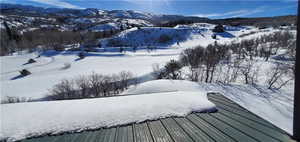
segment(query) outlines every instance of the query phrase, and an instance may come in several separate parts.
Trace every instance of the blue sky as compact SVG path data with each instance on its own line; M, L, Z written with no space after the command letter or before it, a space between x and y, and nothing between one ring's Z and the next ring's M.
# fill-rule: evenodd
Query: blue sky
M1 0L2 3L14 3L28 5L47 7L53 7L76 8L95 8L109 10L115 9L130 10L135 10L155 13L160 14L175 14L213 18L243 17L255 17L274 16L294 14L295 15L297 11L297 0Z

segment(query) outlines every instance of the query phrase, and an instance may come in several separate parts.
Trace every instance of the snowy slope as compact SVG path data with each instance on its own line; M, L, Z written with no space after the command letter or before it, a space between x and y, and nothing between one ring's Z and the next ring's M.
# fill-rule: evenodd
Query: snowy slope
M191 33L191 31L189 30L178 29L170 28L145 28L139 29L136 28L123 32L115 38L109 39L110 41L112 40L116 40L120 45L129 46L144 46L151 45L149 46L167 45L173 43L177 41L182 41L187 39ZM164 42L160 41L160 36L167 36L169 39ZM110 46L112 45L107 45Z
M87 30L95 32L100 32L114 30L118 30L120 29L120 25L118 25L115 23L108 23L104 24L100 24L92 27Z
M38 54L25 54L0 57L0 64L6 67L1 69L0 78L1 87L4 88L1 94L2 98L9 96L23 97L35 99L39 99L45 97L50 89L62 79L70 79L80 75L85 75L93 73L109 74L118 73L122 71L129 71L142 79L147 76L153 71L152 66L154 64L158 64L162 67L164 64L172 59L178 59L179 56L182 50L200 45L205 46L212 43L215 41L211 36L213 34L210 29L215 26L210 24L200 23L193 26L178 27L174 29L170 28L143 28L139 30L135 28L125 31L116 37L126 43L139 44L137 52L132 52L132 47L128 47L129 52L123 53L119 53L119 48L117 47L103 49L99 49L100 52L94 52L88 53L86 58L82 60L78 60L77 52L66 51L62 52L48 51L42 54L41 58L36 58ZM167 34L172 36L179 35L178 37L174 37L174 39L186 38L186 40L179 42L179 45L175 43L170 42L170 45L163 46L163 44L158 43L151 38L158 38L163 34ZM147 44L142 47L142 42L157 44L159 49L150 52L146 50ZM218 43L225 43L233 40L242 39L233 37L231 38L218 36ZM22 78L18 78L20 69L27 69L33 74ZM31 57L38 61L32 64L28 64L24 65ZM71 63L71 68L64 70L62 69L65 63ZM234 34L243 33L236 31ZM184 31L191 31L188 33L184 33ZM29 82L32 85L25 85ZM257 35L261 33L258 31ZM256 37L254 33L253 37Z
M215 110L215 105L208 100L205 93L194 89L195 86L190 89L194 91L181 91L165 92L163 89L161 93L157 88L156 93L148 94L143 94L127 96L93 99L62 101L39 102L1 105L2 113L2 131L0 137L0 139L17 140L23 139L29 137L47 134L55 134L70 131L80 131L88 129L95 129L99 128L126 124L135 122L139 122L173 116L184 116L192 112L213 111ZM179 81L175 85L170 81L158 82L164 86L175 87L181 84L181 85L186 86L185 89L188 90L191 83L186 81ZM137 91L151 90L151 85L157 85L156 81L150 81L141 88L136 90ZM150 88L144 87L149 86Z
M96 52L88 54L86 58L82 60L78 60L77 52L64 52L62 53L51 51L46 52L42 57L35 59L37 55L33 54L29 54L19 55L0 57L0 64L6 68L1 68L0 80L1 88L4 88L1 93L2 98L9 96L23 97L37 99L45 97L50 89L62 79L71 79L79 75L88 75L93 72L108 75L121 72L122 71L129 71L138 77L148 75L153 71L152 66L154 64L158 64L163 65L171 59L177 59L180 51L173 49L165 50L157 52L149 53L145 50L141 50L135 53L130 52L124 53L115 52L97 53ZM22 78L18 78L20 69L27 69L33 74ZM31 57L38 61L36 63L24 65ZM62 69L65 63L71 63L71 68L64 70ZM31 85L27 85L29 81Z
M117 45L118 46L171 46L173 45L178 46L176 42L180 42L180 46L187 47L194 47L198 45L202 45L205 46L216 41L212 37L215 33L217 36L217 42L222 43L232 41L232 39L236 39L242 34L248 33L253 31L254 27L249 28L245 27L235 27L225 26L226 32L222 33L216 33L212 32L213 28L217 25L205 23L195 23L188 25L178 25L173 28L159 27L144 27L139 29L137 28L133 28L122 32L118 35L112 38L107 39L101 41L102 44L106 44L108 47Z

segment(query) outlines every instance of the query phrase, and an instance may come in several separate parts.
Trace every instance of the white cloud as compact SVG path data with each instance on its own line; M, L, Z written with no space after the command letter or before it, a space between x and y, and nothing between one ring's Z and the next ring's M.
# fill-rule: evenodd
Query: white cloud
M265 11L265 7L261 7L257 8L253 10L245 10L244 12L230 16L233 17L242 17L255 14L258 13L264 12Z
M64 2L60 0L31 0L29 1L40 3L49 5L58 7L67 8L81 8L78 6L74 5L67 2Z
M215 17L223 17L221 18L226 17L241 17L251 15L258 13L264 12L265 11L265 7L258 7L258 8L251 10L244 9L235 11L231 11L223 13L218 13L202 14L197 14L192 16L206 17L210 17L208 18Z

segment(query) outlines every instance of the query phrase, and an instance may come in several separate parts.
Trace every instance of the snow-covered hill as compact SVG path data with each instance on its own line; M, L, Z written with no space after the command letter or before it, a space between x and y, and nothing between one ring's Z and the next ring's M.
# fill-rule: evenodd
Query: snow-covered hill
M117 46L130 47L136 47L145 46L149 48L152 48L166 46L192 47L199 45L203 45L205 46L215 41L222 43L227 41L231 41L233 39L237 39L240 35L256 31L258 31L258 29L254 27L235 27L223 25L226 31L222 33L215 33L212 31L216 25L212 24L204 23L193 23L195 24L183 25L178 25L173 28L161 27L151 27L133 28L122 32L116 36L109 38L101 40L100 43L103 47L113 47ZM213 39L213 35L216 35L216 39Z
M121 46L125 52L120 53L120 46L97 48L97 52L91 52L86 54L86 58L82 60L78 60L79 57L77 55L79 51L65 51L61 52L57 51L47 51L40 53L36 52L30 54L26 53L0 57L0 64L6 67L1 69L1 73L0 77L1 81L1 86L5 88L2 92L2 96L22 97L36 99L40 99L45 97L50 89L62 79L69 79L79 75L91 74L93 72L104 74L118 73L122 71L130 71L135 75L142 78L148 76L153 70L152 68L153 64L158 64L161 66L172 59L177 59L184 49L194 47L198 45L206 46L216 41L210 36L214 33L210 30L214 25L202 23L191 25L182 25L175 28L135 28L127 30L112 38L102 40L101 43L108 43L109 41L117 39L122 41L123 46ZM255 31L259 32L254 35L249 35L254 37L259 35L271 33L273 31L265 32L259 31L258 29L249 27L234 31L227 31L227 34L222 34L218 35L217 38L218 43L224 43L239 39L238 35ZM32 74L22 78L17 78L19 75L19 71L23 69L28 69ZM170 36L171 40L166 43L160 43L159 38L163 35ZM38 62L31 64L24 64L31 58L35 59ZM64 64L67 63L71 64L70 68L63 70ZM29 81L32 85L29 86L21 84L25 84ZM228 34L234 36L223 36ZM135 45L137 49L133 50ZM151 46L151 52L148 46ZM14 89L17 85L18 89ZM39 53L42 56L38 57Z
M70 30L77 29L83 25L81 24L85 24L85 27L90 27L96 25L111 23L118 25L122 24L126 24L126 27L141 26L152 26L158 23L168 21L172 21L188 19L195 19L198 21L204 21L208 18L193 17L189 17L177 15L166 15L156 14L144 12L129 10L103 10L87 8L88 9L72 9L50 8L45 8L29 6L13 4L1 4L0 11L1 9L0 26L3 29L3 21L7 21L8 25L12 27L18 28L22 28L37 27L43 23L49 25L58 25L62 26L65 24L74 26Z

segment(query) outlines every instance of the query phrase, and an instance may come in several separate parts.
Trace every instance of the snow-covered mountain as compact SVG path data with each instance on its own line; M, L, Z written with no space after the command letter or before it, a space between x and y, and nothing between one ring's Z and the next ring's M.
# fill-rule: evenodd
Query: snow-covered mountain
M39 7L29 6L14 4L0 4L0 8L1 12L0 17L0 28L5 29L4 22L6 22L8 26L23 32L29 31L33 29L53 29L63 31L84 30L88 30L94 32L102 32L116 30L122 31L122 30L134 27L150 27L158 25L172 21L187 20L191 20L199 22L203 22L208 20L207 18L193 17L189 17L177 15L165 15L129 10L101 10L92 8L82 9L51 8L43 8Z
M206 18L189 16L156 14L131 10L102 10L93 8L81 9L52 8L46 8L14 4L6 4L2 3L0 6L0 28L4 28L4 20L11 27L15 28L20 31L29 31L32 29L38 29L43 28L60 30L61 31L84 30L88 30L96 32L108 30L119 30L123 31L125 29L135 27L146 27L159 26L174 27L179 24L201 23L205 23L229 25L250 25L265 27L277 25L277 26L284 25L292 25L296 23L296 16L285 16L261 18L241 18L219 19L214 20ZM107 25L116 25L108 29ZM104 29L99 29L99 27L104 27Z
M132 19L140 19L149 21L154 22L159 22L168 20L187 19L203 20L207 20L209 18L192 17L188 16L174 15L166 15L143 12L131 10L101 10L92 8L82 9L77 9L55 8L45 8L30 6L21 5L13 4L1 4L0 9L2 14L15 14L25 16L57 16L78 17L95 17L108 18L115 19L113 18Z

